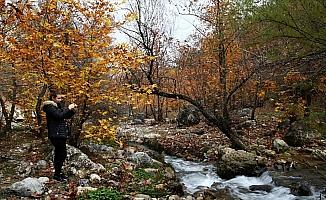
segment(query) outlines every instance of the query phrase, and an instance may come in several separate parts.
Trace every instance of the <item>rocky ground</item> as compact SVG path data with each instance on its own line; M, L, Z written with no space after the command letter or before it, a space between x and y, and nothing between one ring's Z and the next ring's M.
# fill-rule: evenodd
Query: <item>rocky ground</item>
M113 148L105 145L89 144L82 145L81 148L87 155L80 150L68 145L68 154L66 166L64 170L69 176L69 181L62 183L52 180L53 169L52 158L52 148L47 142L35 137L31 133L24 131L15 131L6 140L0 142L1 150L2 148L0 167L0 199L32 199L36 198L47 199L75 199L85 191L94 190L97 188L110 188L115 191L119 191L124 199L143 198L149 198L146 194L153 197L174 194L183 195L182 187L177 181L173 170L170 166L152 158L144 151L138 147Z
M0 141L1 154L0 161L0 199L74 199L78 197L88 199L83 192L103 188L109 188L119 193L123 199L213 199L218 195L219 199L233 199L226 190L215 191L205 190L193 195L184 194L182 186L177 180L174 170L163 161L164 154L174 155L190 160L212 163L217 166L218 174L223 178L228 179L241 174L248 175L258 175L266 170L273 170L275 183L291 188L296 195L309 194L310 185L317 186L319 190L323 190L326 184L326 143L321 139L315 141L304 147L289 147L281 138L284 133L276 127L276 123L270 120L262 121L246 121L239 123L236 130L250 149L248 152L234 150L229 147L228 139L217 129L208 126L203 123L190 127L184 128L177 127L176 124L168 124L154 125L150 119L144 123L134 124L126 123L121 125L118 131L119 138L124 141L124 147L114 147L89 143L81 145L80 150L69 146L67 162L65 171L69 176L69 181L64 183L54 182L51 178L53 172L52 157L52 148L48 141L37 138L29 131L15 131L5 140ZM286 176L302 176L305 183L281 178ZM112 199L120 199L116 197Z

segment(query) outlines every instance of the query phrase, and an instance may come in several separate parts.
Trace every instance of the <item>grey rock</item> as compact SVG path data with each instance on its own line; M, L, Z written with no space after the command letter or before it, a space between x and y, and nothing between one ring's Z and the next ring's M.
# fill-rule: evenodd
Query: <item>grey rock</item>
M84 187L88 187L89 185L89 180L87 179L79 179L78 184L80 186Z
M273 147L276 151L277 149L277 152L284 152L289 149L289 147L287 143L283 140L277 138L277 140L276 138L273 142Z
M302 121L297 121L292 123L287 133L285 134L284 139L286 143L292 146L298 147L302 147L302 146L311 144L314 140L316 140L320 138L320 132L319 134L316 130L309 128L309 124L308 126L305 121L301 120Z
M47 166L47 162L44 160L39 160L36 164L36 168L39 169L45 169Z
M91 143L87 145L82 145L88 147L88 149L90 152L97 153L112 153L114 149L115 148L105 145L101 144L97 144Z
M167 199L170 200L180 200L180 197L177 195L172 195Z
M16 170L18 175L22 176L20 177L25 177L31 174L33 165L31 165L31 163L23 161L17 166Z
M93 183L99 183L101 181L101 177L99 175L95 174L91 174L90 177L90 181Z
M167 169L166 167L164 171L165 173L164 172L165 176L166 177L170 179L174 179L176 176L174 171L171 167L167 167Z
M118 150L117 153L117 158L124 158L125 151L123 150Z
M200 114L198 110L192 106L184 106L180 111L177 116L177 119L176 119L179 126L190 126L198 124L200 121Z
M256 121L254 120L247 120L239 124L235 127L237 130L240 130L245 128L252 127L256 125Z
M300 183L295 185L291 187L291 193L296 196L312 196L313 193L312 192L311 185L307 182L303 181L305 182L300 182Z
M228 200L232 200L234 199L231 194L229 190L230 189L225 188L223 189L214 190L210 189L205 189L197 192L193 195L197 198L195 199L219 199Z
M30 177L15 183L10 186L10 190L14 191L16 193L21 196L29 197L30 196L33 194L37 195L41 195L43 194L45 190L45 186L44 185L39 179L35 178L30 178Z
M153 160L147 153L143 152L137 152L135 153L130 157L131 161L135 162L137 165L141 165L152 164L153 162Z
M229 179L233 178L238 175L255 176L260 175L264 170L266 165L267 159L263 157L257 156L255 154L246 152L247 151L239 150L237 151L233 149L229 148L225 148L220 150L219 155L221 155L220 159L217 162L216 166L217 174L222 178Z
M237 111L239 112L237 112L239 117L244 118L250 118L251 117L252 109L250 108L244 108L240 110Z
M303 179L302 177L288 176L284 176L280 175L276 172L272 172L274 173L271 173L271 175L276 186L281 186L290 188L292 186L290 185L295 185L302 181Z
M70 173L74 175L77 173L77 169L74 167L70 167L69 170Z
M142 194L138 194L134 196L134 199L137 200L151 200L151 197L148 195Z
M120 183L116 181L112 180L108 180L107 183L109 185L113 187L118 187Z
M47 177L39 177L38 179L41 183L45 184L43 183L47 183L51 180Z
M189 195L185 197L184 200L194 200L194 197L193 197Z
M95 163L88 158L88 156L78 149L72 146L68 145L67 146L67 160L69 165L74 167L77 169L88 169L91 171L101 171L106 169L100 164Z

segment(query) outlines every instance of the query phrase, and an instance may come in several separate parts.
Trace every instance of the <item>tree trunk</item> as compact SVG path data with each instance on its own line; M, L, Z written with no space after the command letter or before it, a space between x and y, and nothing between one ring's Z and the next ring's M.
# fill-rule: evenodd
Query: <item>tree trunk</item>
M154 89L152 94L161 96L162 97L177 99L186 101L196 107L203 115L208 121L221 130L221 132L227 136L229 138L232 145L235 149L240 149L245 150L247 149L245 145L243 144L241 140L237 135L231 128L229 119L222 116L217 116L213 115L207 110L198 102L194 100L188 96L180 94L170 93L159 91L157 88L155 91Z
M69 144L75 147L78 147L79 145L81 132L83 124L82 122L81 124L81 121L77 119L75 120L72 119L70 127L71 127L71 134L69 140Z
M83 124L85 123L89 116L89 114L87 111L87 97L85 97L85 98L79 111L80 111L80 114L78 116L74 116L70 121L70 133L69 144L75 147L78 147L79 145L82 128ZM74 114L77 115L77 114L78 113Z
M47 86L48 85L44 84L37 98L37 102L35 108L37 123L38 127L37 136L41 138L43 138L43 134L45 130L45 126L42 124L41 107L43 99L44 96L47 90Z
M237 132L233 131L229 125L229 123L230 122L227 121L223 122L222 126L219 124L214 123L221 131L224 134L228 137L231 143L231 144L234 149L247 150L247 148L243 143L236 133Z
M0 102L2 110L2 112L5 118L5 125L3 129L1 131L0 136L4 136L13 128L11 127L14 117L14 115L16 107L17 93L17 88L18 86L15 78L13 78L13 88L12 95L10 112L9 113L7 112L6 107L5 101L0 95Z

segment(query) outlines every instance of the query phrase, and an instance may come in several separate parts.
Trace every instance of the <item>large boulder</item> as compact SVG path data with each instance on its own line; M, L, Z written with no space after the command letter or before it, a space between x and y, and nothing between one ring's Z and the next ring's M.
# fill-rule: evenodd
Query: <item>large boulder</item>
M288 150L289 147L287 143L283 140L276 138L273 142L273 147L276 151L277 149L277 152L286 152L284 151Z
M305 121L301 120L302 121L297 121L292 123L288 132L285 134L284 139L286 143L292 146L301 147L305 145L309 145L310 144L315 140L320 138L320 133L317 132L317 131L310 128L309 129L309 125L306 124Z
M20 196L24 196L26 197L33 196L37 196L42 195L45 191L45 187L44 183L49 179L47 178L42 177L38 179L29 177L21 181L14 183L10 186L10 190L11 190Z
M147 153L143 152L137 152L133 154L132 154L129 159L135 163L139 166L150 165L153 163L153 160Z
M258 156L252 153L247 152L242 150L237 150L239 151L229 148L223 148L225 149L220 149L219 152L220 157L217 163L216 167L217 173L220 177L225 179L229 179L233 178L238 175L255 176L257 176L261 174L265 170L267 159L263 157Z
M92 143L87 143L83 144L80 146L80 150L84 152L89 155L94 155L101 154L106 156L107 157L116 157L116 152L113 147L102 144L98 144L94 143L90 142Z
M67 146L67 160L69 165L74 167L78 169L87 169L93 171L98 171L105 170L105 168L100 164L94 163L91 159L90 161L89 157L80 150L72 146L68 145Z
M303 182L297 183L298 184L292 186L291 189L291 193L296 196L312 196L313 194L311 186L308 182L304 181Z
M200 121L200 114L198 110L198 109L195 108L190 106L184 106L180 111L177 116L177 119L176 119L179 126L190 126L198 124Z

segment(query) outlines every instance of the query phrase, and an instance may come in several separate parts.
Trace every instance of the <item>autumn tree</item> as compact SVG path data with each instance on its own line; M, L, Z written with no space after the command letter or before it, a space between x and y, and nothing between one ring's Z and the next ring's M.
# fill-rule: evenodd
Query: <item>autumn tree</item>
M86 2L72 1L41 1L37 4L30 2L5 5L13 10L18 22L8 21L8 26L14 26L11 34L2 34L3 43L8 45L7 49L2 48L3 55L7 58L1 66L10 66L14 63L15 69L26 86L21 97L23 108L30 118L30 111L35 110L40 113L40 103L48 87L58 89L67 94L69 101L77 103L79 107L78 111L72 122L72 131L71 144L78 145L83 130L85 137L94 137L100 140L107 138L114 138L115 129L112 125L112 118L107 118L106 112L112 112L111 105L121 101L123 91L114 81L116 75L126 68L138 66L139 57L143 56L129 50L127 46L119 45L113 45L111 34L117 25L113 16L115 5L106 1ZM93 125L87 130L83 129L83 125L88 119L99 119L92 121ZM127 57L126 54L134 56Z
M272 62L280 64L276 73L278 78L277 82L280 87L280 96L282 96L284 109L288 111L286 115L294 117L293 111L298 111L298 115L303 116L302 112L308 115L311 105L312 97L317 96L320 91L320 83L324 79L326 71L324 62L326 44L325 29L326 8L324 1L314 0L298 0L300 1L287 0L283 1L275 0L263 2L265 3L256 7L251 17L256 24L257 36L257 44L260 40L263 45L270 44L267 51L268 59ZM284 105L291 105L294 104L293 108ZM291 97L295 96L296 100ZM283 100L288 99L288 101Z
M191 10L200 10L199 14L193 13L203 21L203 27L206 27L200 32L204 33L197 46L182 52L178 64L184 63L178 67L183 70L181 76L188 77L193 80L201 79L202 84L198 85L196 81L187 86L191 90L198 87L199 94L186 94L187 89L176 91L163 87L155 77L152 68L145 65L147 68L143 71L148 83L151 85L151 94L163 97L182 100L187 102L197 107L208 121L218 127L230 140L233 146L240 149L246 149L244 145L232 128L232 123L229 113L229 104L231 99L240 88L244 87L255 73L261 61L260 57L242 48L240 37L243 32L240 27L242 16L245 12L240 11L238 5L232 1L223 1L218 0L214 1L210 1L209 5L205 5L199 9L195 8ZM132 87L142 93L141 86ZM215 98L210 98L206 95L213 95ZM196 3L192 1L192 6ZM156 62L153 59L152 63ZM188 70L187 74L185 70Z
M19 104L18 99L21 92L21 88L24 84L22 78L19 68L21 62L15 60L17 54L19 53L12 44L21 39L20 32L15 31L18 25L21 21L20 17L22 13L17 12L18 8L11 4L7 6L3 3L0 8L1 12L0 17L1 22L0 25L1 32L0 33L0 43L1 47L0 52L0 69L1 73L0 96L1 113L0 120L0 130L1 136L11 130L11 126L13 121L17 105ZM16 6L22 6L20 4Z
M173 25L173 17L168 15L168 5L165 1L159 0L129 0L127 6L128 16L134 19L129 23L122 27L120 30L128 36L133 46L143 51L146 56L150 59L148 63L144 63L139 70L129 71L128 79L130 84L131 84L135 87L144 89L149 87L149 89L155 84L163 87L174 81L164 75L164 69L170 65L169 60L170 52L169 52L172 41L171 33ZM156 121L163 121L163 104L165 99L159 96L155 96L156 100L149 100L147 105L150 105L154 117Z

